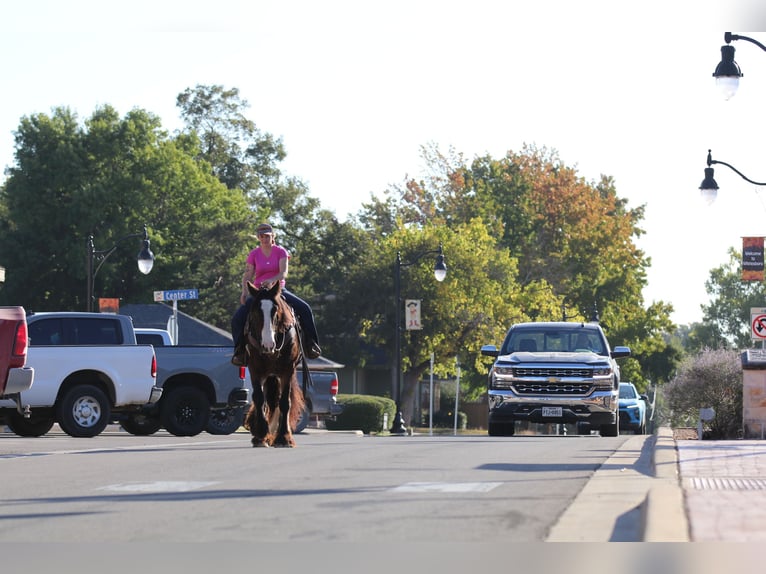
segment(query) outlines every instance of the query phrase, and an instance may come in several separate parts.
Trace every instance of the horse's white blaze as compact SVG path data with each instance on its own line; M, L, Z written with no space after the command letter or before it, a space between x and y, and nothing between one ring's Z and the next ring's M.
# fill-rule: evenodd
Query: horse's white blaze
M261 343L264 349L271 352L276 346L275 335L273 327L271 314L273 305L274 305L272 301L267 299L261 300L261 311L263 315L263 327L261 333Z

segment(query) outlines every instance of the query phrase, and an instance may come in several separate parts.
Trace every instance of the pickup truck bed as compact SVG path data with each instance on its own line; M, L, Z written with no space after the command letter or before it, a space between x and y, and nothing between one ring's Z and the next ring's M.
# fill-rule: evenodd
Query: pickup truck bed
M31 389L34 377L34 369L26 365L28 348L28 334L25 309L19 306L13 307L0 307L0 398L6 398L16 401L17 409L21 414L20 393Z
M0 416L16 434L23 436L40 436L48 432L56 421L67 434L77 437L91 437L100 434L109 423L143 411L159 399L162 390L155 386L156 364L153 347L137 345L129 318L97 313L60 312L32 314L27 317L30 345L27 356L28 365L35 369L35 381L31 388L21 393L21 401L28 413L20 413L9 400L0 401Z

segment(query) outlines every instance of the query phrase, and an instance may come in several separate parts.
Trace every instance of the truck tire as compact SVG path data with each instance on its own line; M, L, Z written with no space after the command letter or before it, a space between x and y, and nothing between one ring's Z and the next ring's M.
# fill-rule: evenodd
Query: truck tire
M23 437L38 437L46 434L52 428L54 421L53 416L44 416L32 414L29 418L25 418L15 410L8 418L6 422L11 431L17 435Z
M223 409L216 409L211 411L206 429L209 434L216 435L228 435L233 433L241 427L244 421L245 413L245 407L230 407Z
M515 425L513 422L509 423L503 423L489 422L488 427L488 436L513 436L515 432Z
M599 433L600 432L601 436L606 437L615 437L619 436L619 423L612 423L614 424L601 425Z
M206 429L210 413L210 404L204 392L194 387L187 387L181 386L173 389L161 399L162 403L161 410L161 421L166 430L176 436L196 436Z
M125 431L135 436L147 436L155 433L162 428L162 424L158 417L154 417L142 414L135 414L133 415L129 415L120 421L120 424Z
M93 385L84 384L72 387L63 396L57 406L57 419L60 426L65 433L73 437L94 437L101 433L110 421L111 409L108 398L101 389Z

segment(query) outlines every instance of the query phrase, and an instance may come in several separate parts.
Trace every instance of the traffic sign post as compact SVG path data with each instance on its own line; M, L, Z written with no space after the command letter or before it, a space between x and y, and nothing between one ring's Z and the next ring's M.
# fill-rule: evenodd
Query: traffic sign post
M154 302L169 301L173 301L173 314L169 328L173 340L173 344L178 345L178 331L177 304L179 300L184 301L198 299L199 294L197 289L181 289L177 290L154 291Z

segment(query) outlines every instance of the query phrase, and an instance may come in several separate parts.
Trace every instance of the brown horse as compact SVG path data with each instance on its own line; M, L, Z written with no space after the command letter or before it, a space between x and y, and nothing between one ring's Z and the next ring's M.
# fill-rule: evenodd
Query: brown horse
M252 434L251 442L254 447L295 447L292 431L305 407L304 394L297 382L296 369L302 356L297 322L292 309L281 296L281 287L278 281L270 290L258 289L248 281L248 289L253 298L252 306L248 314L245 330L247 341L247 363L253 388L253 402L246 416L244 425Z

